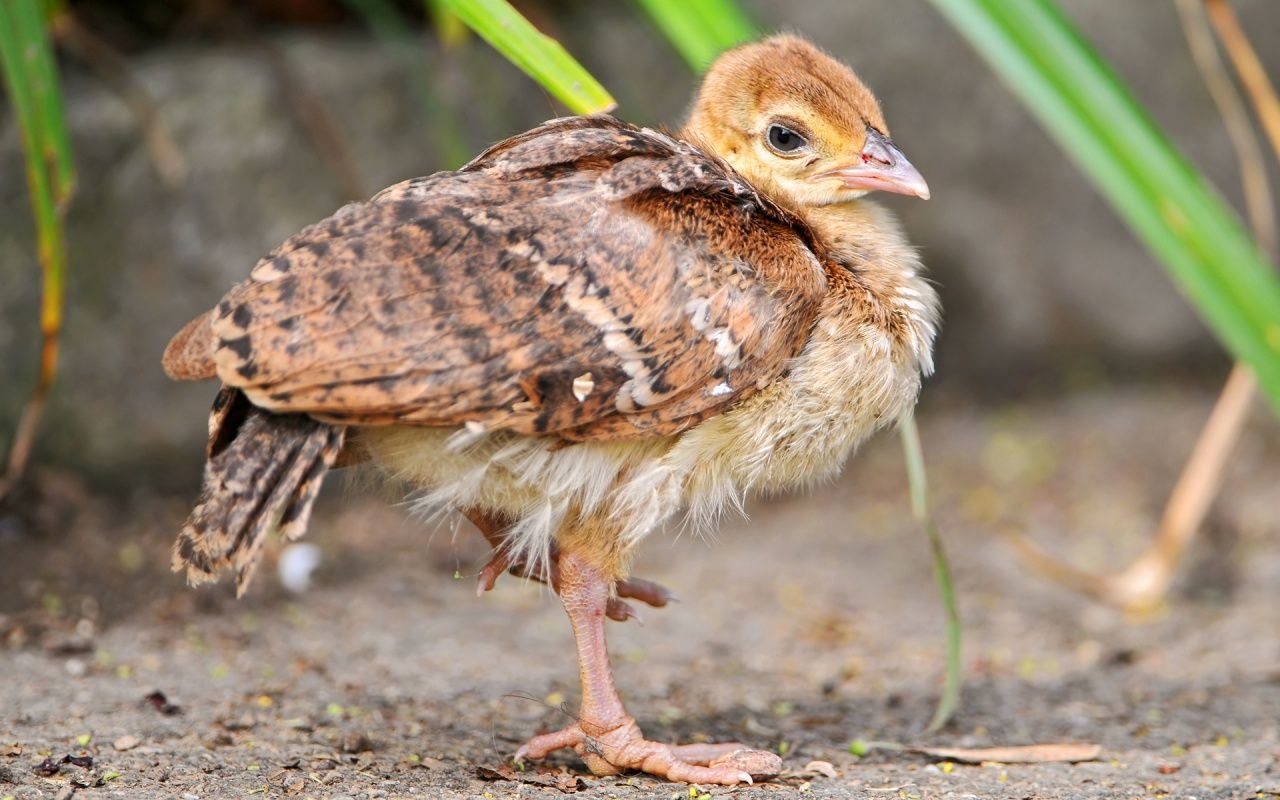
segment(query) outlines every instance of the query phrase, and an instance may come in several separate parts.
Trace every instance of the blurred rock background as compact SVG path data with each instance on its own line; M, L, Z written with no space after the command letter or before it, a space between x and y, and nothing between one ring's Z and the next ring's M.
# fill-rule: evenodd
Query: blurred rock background
M39 442L38 462L71 468L103 486L136 491L191 490L202 461L203 418L213 387L169 383L158 366L167 337L244 275L261 254L294 231L338 208L356 186L367 194L400 179L456 165L485 145L562 112L551 100L478 39L447 53L429 33L398 41L376 33L338 0L263 0L243 5L207 0L188 4L73 2L85 25L125 53L136 78L152 96L187 168L182 181L165 183L148 151L137 118L99 76L71 57L62 62L80 188L68 216L70 263L62 370ZM745 4L766 29L799 31L852 65L879 94L895 138L930 182L935 198L927 203L891 200L941 287L946 313L935 385L925 392L925 408L959 394L992 402L1128 382L1191 381L1209 388L1225 377L1228 361L1164 274L1024 110L924 0L749 0ZM1179 146L1238 206L1239 192L1231 146L1188 54L1172 3L1064 0L1066 11L1133 87L1142 103ZM521 8L566 45L620 100L618 115L637 122L679 124L696 80L632 3L528 2ZM0 109L0 441L9 435L34 378L39 282L19 137L8 105ZM327 105L349 147L356 174L344 181L322 155L297 109L300 87ZM1237 6L1271 74L1280 74L1280 3L1255 0Z

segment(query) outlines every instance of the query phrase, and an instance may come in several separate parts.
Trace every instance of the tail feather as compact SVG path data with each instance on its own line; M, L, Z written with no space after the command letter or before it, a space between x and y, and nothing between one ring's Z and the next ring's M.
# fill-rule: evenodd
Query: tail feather
M211 324L215 312L209 311L192 320L173 337L165 349L162 360L163 368L169 377L176 380L206 380L216 376L214 356L215 342Z
M188 581L194 585L216 579L221 570L233 569L237 576L237 595L242 595L250 583L262 546L271 530L278 526L284 538L293 539L303 534L323 478L342 449L345 428L317 421L303 414L273 414L252 405L236 388L222 387L210 417L209 459L206 465L202 497L189 516L174 546L173 569L186 571Z

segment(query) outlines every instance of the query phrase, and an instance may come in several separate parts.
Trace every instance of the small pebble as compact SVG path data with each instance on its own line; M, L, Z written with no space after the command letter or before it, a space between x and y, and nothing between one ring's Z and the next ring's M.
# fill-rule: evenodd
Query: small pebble
M805 765L804 771L819 774L830 779L834 779L838 776L834 767L830 762L819 760L814 760Z
M373 749L371 741L365 734L349 731L344 733L341 739L341 748L343 752L350 753L358 753L368 751Z
M139 746L141 741L138 737L131 735L124 735L113 741L113 748L120 752L131 750Z
M284 587L292 593L299 594L306 592L310 586L313 572L322 564L323 554L319 547L310 543L298 543L287 546L282 552L277 565L278 577Z

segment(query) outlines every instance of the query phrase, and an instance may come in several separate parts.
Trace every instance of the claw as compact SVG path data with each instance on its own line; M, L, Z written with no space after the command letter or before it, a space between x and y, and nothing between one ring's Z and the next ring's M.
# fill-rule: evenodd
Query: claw
M653 607L663 607L671 602L680 602L679 597L662 585L642 578L634 577L617 581L616 588L619 597L638 600Z
M606 616L614 621L623 622L634 619L641 625L644 625L643 619L639 613L632 605L618 598L611 598L607 601L606 608Z
M478 597L488 591L492 590L497 580L509 567L509 560L503 551L497 551L481 570L477 577L477 584L476 593Z

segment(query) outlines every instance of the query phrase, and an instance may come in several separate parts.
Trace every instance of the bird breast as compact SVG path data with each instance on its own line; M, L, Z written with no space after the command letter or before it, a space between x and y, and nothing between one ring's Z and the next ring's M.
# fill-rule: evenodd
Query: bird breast
M923 376L932 370L931 347L937 323L935 292L911 270L903 270L900 282L883 295L870 291L850 272L834 273L831 289L804 350L793 360L786 376L728 412L705 422L682 436L665 459L682 464L687 475L683 492L691 523L709 529L725 509L740 506L746 491L773 492L810 484L832 477L860 443L881 427L892 423L914 405Z

